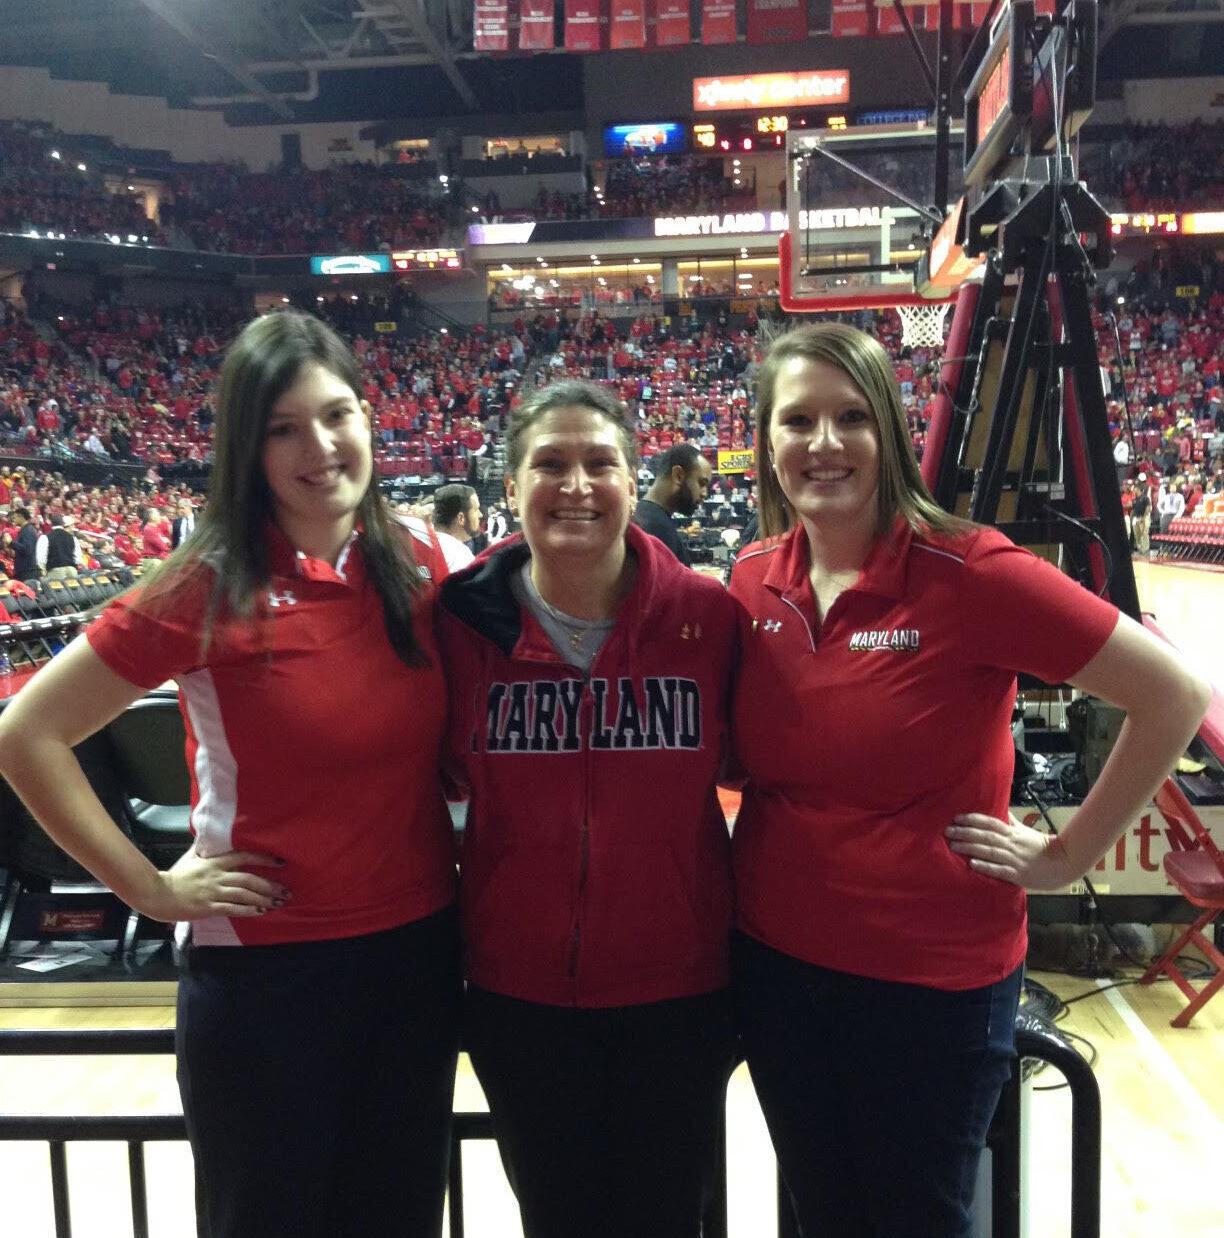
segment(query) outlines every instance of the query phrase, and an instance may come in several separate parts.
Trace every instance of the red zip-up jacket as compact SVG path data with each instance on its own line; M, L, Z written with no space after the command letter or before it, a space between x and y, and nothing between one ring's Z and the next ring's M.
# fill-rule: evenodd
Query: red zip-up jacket
M509 583L531 553L521 537L502 542L444 584L439 609L439 635L451 700L450 751L471 798L461 858L461 899L468 980L482 988L514 998L558 1006L613 1007L695 995L725 986L732 905L728 833L715 786L725 742L729 687L736 645L736 604L719 583L682 567L661 544L631 524L625 535L639 565L637 581L588 675L562 661L534 616L517 604Z

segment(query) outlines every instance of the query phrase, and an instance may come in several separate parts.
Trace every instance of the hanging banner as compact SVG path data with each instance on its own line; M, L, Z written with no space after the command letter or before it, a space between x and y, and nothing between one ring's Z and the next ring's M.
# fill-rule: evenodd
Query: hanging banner
M609 30L609 45L612 50L639 49L645 47L646 37L646 29L645 0L611 0Z
M807 36L807 0L747 0L747 42L753 44L803 41Z
M898 13L890 0L877 0L876 11L876 33L882 36L893 35L902 33L904 28L901 17ZM917 12L915 9L909 14L912 25Z
M737 37L736 24L736 7L735 0L702 0L702 43L708 45L713 44L734 43Z
M508 0L476 0L474 11L474 35L473 46L475 51L504 52L509 50L509 9Z
M565 0L565 50L577 52L601 51L600 19L601 15L601 0Z
M554 47L554 0L520 0L520 19L519 50L548 50Z
M952 17L951 30L959 30L966 27L970 21L969 5L955 4L952 8ZM928 30L937 31L939 27L939 5L927 5L925 12L925 25Z
M690 9L688 0L657 0L655 34L655 47L668 47L688 44L691 40Z
M866 0L834 0L831 17L831 32L836 37L860 37L869 34L869 15Z

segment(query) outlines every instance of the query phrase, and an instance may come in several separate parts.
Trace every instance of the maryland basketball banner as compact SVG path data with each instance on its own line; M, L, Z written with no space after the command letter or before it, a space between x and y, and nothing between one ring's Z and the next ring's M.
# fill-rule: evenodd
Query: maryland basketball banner
M498 51L503 52L509 50L509 7L508 0L476 0L474 12L474 35L473 46L476 51Z
M702 43L708 44L734 43L737 37L736 24L736 7L735 0L702 0Z
M646 40L646 21L645 8L646 0L611 0L610 19L610 47L614 50L635 49L644 48Z
M835 0L832 6L831 31L835 37L857 37L867 35L870 31L868 7L866 0Z
M691 40L690 11L688 0L657 0L655 35L655 46L662 47L685 45Z
M752 44L803 41L807 36L807 0L747 0L747 42Z
M600 19L601 15L601 0L565 0L565 50L576 52L597 51L601 50Z
M520 0L520 24L519 46L520 50L545 50L552 49L554 45L554 0Z

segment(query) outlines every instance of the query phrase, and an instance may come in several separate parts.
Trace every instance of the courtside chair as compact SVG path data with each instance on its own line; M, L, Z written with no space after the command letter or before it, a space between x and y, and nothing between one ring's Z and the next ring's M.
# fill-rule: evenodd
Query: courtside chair
M1156 960L1140 980L1140 984L1152 984L1160 974L1167 975L1185 996L1190 1004L1170 1022L1173 1027L1186 1028L1193 1018L1224 985L1224 955L1203 932L1224 910L1224 856L1174 780L1169 777L1154 796L1156 806L1174 832L1194 836L1191 849L1172 849L1164 856L1164 870L1168 878L1186 900L1201 910L1201 914L1173 943L1160 959ZM1191 942L1198 947L1216 968L1216 975L1200 989L1195 988L1177 965L1178 954Z
M135 701L105 728L112 747L118 779L126 800L126 815L133 843L159 868L168 868L190 847L192 840L189 828L190 798L190 779L185 757L185 728L175 692L157 691Z

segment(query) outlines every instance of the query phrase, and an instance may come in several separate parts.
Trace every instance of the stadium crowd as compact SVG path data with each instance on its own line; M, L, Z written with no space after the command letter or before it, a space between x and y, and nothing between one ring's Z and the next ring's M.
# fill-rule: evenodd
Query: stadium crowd
M172 513L183 496L182 485L160 481L184 464L206 467L210 454L212 386L223 347L250 311L236 302L157 309L114 303L86 311L55 301L32 286L26 308L0 302L0 434L5 452L28 460L17 484L0 485L0 505L11 513L25 501L43 536L59 512L94 551L104 545L122 563L146 558L144 505ZM364 395L372 405L379 472L385 478L483 479L520 386L562 377L591 378L610 384L633 411L642 463L683 442L713 456L720 450L752 451L751 387L759 351L754 318L733 326L726 315L665 317L650 311L628 318L548 307L523 312L505 331L405 335L365 334L353 325L373 308L333 296L311 307L347 332L365 374ZM1173 520L1224 507L1224 295L1224 288L1190 308L1160 297L1102 297L1095 322L1118 471L1137 550ZM865 312L855 321L880 337L893 357L916 448L922 454L938 387L941 350L902 347L900 321L893 311ZM148 465L144 495L123 494L117 487L68 487L32 471L59 458ZM753 475L716 478L713 492L747 498ZM715 506L707 515L726 521L729 509Z
M1198 120L1183 125L1149 124L1127 126L1125 133L1114 141L1086 148L1081 173L1108 208L1130 212L1219 209L1224 200L1224 121L1205 122Z
M223 348L251 311L235 303L193 304L172 309L100 304L87 312L34 292L29 313L6 301L0 308L0 444L10 452L48 457L109 460L160 467L207 462L211 445L212 389ZM461 337L436 333L415 337L351 337L365 372L365 395L372 407L380 443L379 468L386 475L467 474L472 458L488 451L487 422L497 426L525 362L524 343L512 333L476 331ZM323 316L349 320L351 303L335 298L313 306ZM42 334L31 320L43 322Z
M29 233L87 239L115 237L163 245L166 235L144 214L143 199L108 190L94 169L54 144L54 135L45 128L14 121L0 121L0 232Z
M418 183L404 179L398 166L346 162L321 171L303 169L251 173L240 165L212 164L177 169L169 185L171 200L162 206L162 221L174 224L200 250L257 254L354 253L438 245L447 224L442 206L422 193Z

